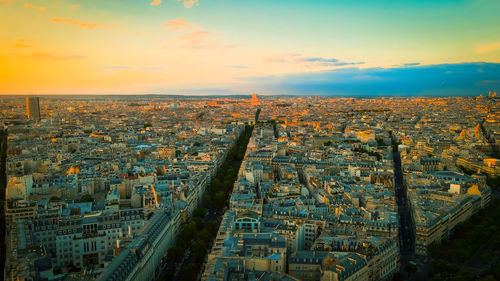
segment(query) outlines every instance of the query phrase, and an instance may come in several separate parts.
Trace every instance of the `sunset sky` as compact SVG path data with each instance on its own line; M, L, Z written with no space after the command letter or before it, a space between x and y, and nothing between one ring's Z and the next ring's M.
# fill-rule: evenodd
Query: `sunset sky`
M267 94L381 95L390 94L468 95L500 90L500 0L387 1L357 0L303 0L89 0L32 0L28 1L0 0L0 94L91 94L248 94L252 92Z

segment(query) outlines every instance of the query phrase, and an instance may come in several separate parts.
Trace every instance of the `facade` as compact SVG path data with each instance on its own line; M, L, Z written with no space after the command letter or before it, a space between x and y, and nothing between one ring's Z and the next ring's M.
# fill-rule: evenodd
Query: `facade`
M475 210L481 209L480 205L474 206L472 197L461 195L454 193L448 193L435 191L417 190L410 191L409 198L410 202L411 214L415 221L415 253L421 255L426 255L429 245L435 242L438 242L448 237L455 226L466 220L474 214Z
M27 114L27 118L33 120L37 121L41 119L41 114L40 110L39 97L26 97Z

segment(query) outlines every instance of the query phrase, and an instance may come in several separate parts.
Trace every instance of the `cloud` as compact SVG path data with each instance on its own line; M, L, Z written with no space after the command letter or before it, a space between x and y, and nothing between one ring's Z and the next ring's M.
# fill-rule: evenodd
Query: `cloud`
M364 64L364 62L344 62L334 58L312 57L305 57L300 54L292 53L277 55L263 59L267 62L274 63L285 63L302 64L307 67L327 67L338 66L355 65Z
M31 40L27 39L21 39L23 38L15 40L12 44L12 46L19 48L24 48L32 46L30 44Z
M29 3L25 3L24 7L30 9L35 9L39 11L42 11L46 9L46 7L44 6L36 7L33 5Z
M178 19L170 20L168 21L163 23L163 25L168 27L169 29L174 31L186 29L192 29L196 27L196 26L188 22L186 19L182 18L176 18Z
M230 65L227 67L231 68L240 69L245 69L249 68L248 66L244 65Z
M44 59L48 59L60 61L75 60L85 59L86 58L85 56L77 55L57 55L49 53L37 52L36 52L31 55L33 58Z
M288 53L286 54L277 54L270 57L265 58L264 61L272 63L290 63L297 59L295 58L301 56L300 54Z
M216 37L214 33L209 32L202 30L195 30L197 31L190 32L179 36L174 40L172 41L172 45L165 46L165 48L175 47L179 48L202 49L229 48L233 48L239 46L236 44L225 44L218 42Z
M159 67L138 67L123 65L102 65L97 67L101 69L114 70L128 70L147 71L158 71L163 69Z
M314 94L350 96L403 95L440 95L444 96L463 95L478 95L500 87L500 63L473 62L469 63L446 64L415 66L408 66L388 68L374 68L360 69L356 67L336 69L325 71L308 72L275 76L246 77L241 79L250 83L252 87L262 89L263 92L273 93Z
M194 45L197 45L201 43L199 42L205 41L207 37L211 35L211 33L205 31L199 30L197 31L196 31L179 36L178 38L182 40L190 43Z
M101 23L91 23L83 22L72 19L57 18L53 18L52 21L58 23L63 23L75 25L86 28L93 29L102 25Z
M199 0L175 0L178 2L183 2L183 6L186 8L190 8L194 6L199 6ZM161 3L161 0L160 1Z
M418 62L414 62L412 63L404 63L401 65L406 67L409 66L417 66L421 64Z
M181 47L186 48L206 48L214 45L213 44L210 38L212 34L208 32L200 30L182 35L178 37L179 41L181 41Z
M500 42L497 42L493 43L476 47L474 51L479 54L495 51L500 49Z
M71 5L70 6L71 9L76 9L80 7L80 4L73 4Z
M156 6L161 4L162 2L162 0L154 0L151 2L150 3L151 6Z

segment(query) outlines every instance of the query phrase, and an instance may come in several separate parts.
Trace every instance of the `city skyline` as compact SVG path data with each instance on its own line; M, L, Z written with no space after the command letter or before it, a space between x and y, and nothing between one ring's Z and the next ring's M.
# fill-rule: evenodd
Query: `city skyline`
M185 95L252 94L330 95L334 96L427 95L447 96L487 94L498 90L500 83L500 28L496 22L496 12L500 7L500 2L483 0L465 1L383 1L376 4L366 1L307 1L233 1L177 0L105 1L32 1L0 0L0 9L6 12L0 22L13 28L5 29L0 36L0 95L27 95L34 89L38 95L61 94L180 94Z
M438 98L432 97L352 98L264 96L200 97L148 96L0 96L0 185L3 189L2 249L6 277L10 280L166 281L287 280L293 281L462 280L483 281L500 280L499 262L492 258L498 256L500 241L497 226L491 223L500 219L499 97L493 93L484 96Z

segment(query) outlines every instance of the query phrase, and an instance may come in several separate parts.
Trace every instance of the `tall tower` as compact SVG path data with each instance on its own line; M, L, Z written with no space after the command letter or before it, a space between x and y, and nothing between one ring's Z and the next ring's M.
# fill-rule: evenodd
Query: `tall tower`
M252 94L251 104L252 106L256 106L260 105L260 101L258 99L257 94L253 93L255 94Z
M7 154L7 133L8 135L7 127L0 125L0 194L0 201L2 202L2 206L5 202L5 196L7 184L6 166ZM5 240L5 218L3 213L0 218L0 266L5 267L5 257L6 247L4 242Z
M26 97L27 113L27 115L28 119L37 120L37 121L40 120L40 111L39 98L37 97Z

